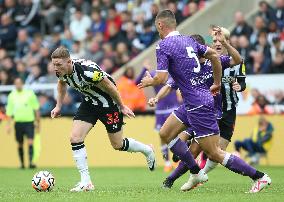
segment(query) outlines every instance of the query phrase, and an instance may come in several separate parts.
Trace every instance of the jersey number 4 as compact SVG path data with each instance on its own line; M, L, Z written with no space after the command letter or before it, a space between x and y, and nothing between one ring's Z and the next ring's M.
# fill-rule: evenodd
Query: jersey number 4
M195 60L197 64L197 67L194 67L193 71L196 73L200 72L201 67L197 56L192 47L186 47L187 53L190 59L191 58L195 59Z

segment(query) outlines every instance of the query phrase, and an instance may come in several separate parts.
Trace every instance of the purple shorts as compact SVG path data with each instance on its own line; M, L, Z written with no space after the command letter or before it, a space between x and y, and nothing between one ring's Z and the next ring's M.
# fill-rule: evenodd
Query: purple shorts
M193 130L187 119L186 112L187 114L186 108L184 104L180 105L177 109L174 110L173 115L182 123L187 126L189 127L184 131L185 132L190 135L193 133Z
M167 119L169 117L170 113L165 113L167 114L157 114L155 115L156 117L155 130L159 131Z
M193 130L195 134L195 138L199 138L208 136L216 134L219 134L219 129L216 117L216 110L210 107L201 105L201 106L190 109L186 109L186 105L182 105L172 113L183 123L189 127L190 127L190 130Z

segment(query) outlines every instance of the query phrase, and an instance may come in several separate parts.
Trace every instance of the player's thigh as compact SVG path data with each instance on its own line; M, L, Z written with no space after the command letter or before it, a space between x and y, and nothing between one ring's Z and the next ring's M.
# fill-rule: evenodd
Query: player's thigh
M77 120L73 120L72 128L71 133L70 141L73 143L83 142L89 131L92 129L93 125L92 123L84 122L86 121Z
M201 148L207 155L209 159L219 163L223 163L222 162L225 156L225 152L222 150L221 149L219 145L219 135L211 135L211 136L199 138L197 140Z
M230 142L226 139L225 139L222 137L220 137L219 141L219 145L222 150L225 151L226 151L227 148Z
M192 154L194 158L198 158L197 157L200 153L202 150L198 143L194 140L193 140L191 144L189 149Z
M161 128L159 133L161 138L167 143L168 143L173 139L177 137L178 135L179 134L186 129L186 126L182 123L172 114L167 118L167 119L165 123L163 124L162 128Z
M182 131L178 136L181 140L185 142L190 139L190 134L186 131Z
M120 131L112 133L108 132L108 136L111 144L114 149L118 150L122 148L123 144L123 130L120 130Z

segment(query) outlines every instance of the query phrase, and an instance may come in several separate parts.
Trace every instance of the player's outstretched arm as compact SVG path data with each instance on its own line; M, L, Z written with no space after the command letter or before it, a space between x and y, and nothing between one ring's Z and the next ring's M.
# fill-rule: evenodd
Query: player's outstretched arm
M217 95L215 94L219 93L221 86L222 67L221 64L220 59L216 51L209 47L207 49L206 55L205 53L204 57L210 60L212 65L213 73L214 82L213 84L210 88L211 93L214 95Z
M139 89L144 88L150 86L154 86L164 84L166 83L168 76L168 72L165 72L157 71L155 76L153 78L147 70L145 77L140 81L142 82L137 85Z
M57 86L57 93L58 91L57 99L57 103L55 107L51 112L51 118L56 118L60 116L60 113L63 101L64 98L67 90L67 84L63 81L59 80Z
M105 92L107 92L116 103L117 103L121 110L121 112L125 115L130 118L135 116L131 109L130 109L125 105L123 103L120 95L117 88L114 84L114 83L110 81L107 77L104 77L102 81L96 84L96 86Z
M165 97L170 93L172 89L169 85L164 85L166 86L163 86L154 98L150 98L148 102L149 106L154 107L156 104L157 102L158 104L159 100Z

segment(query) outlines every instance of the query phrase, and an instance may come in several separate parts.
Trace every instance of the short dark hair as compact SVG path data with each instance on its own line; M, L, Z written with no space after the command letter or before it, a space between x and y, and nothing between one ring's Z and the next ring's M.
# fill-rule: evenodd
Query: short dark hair
M53 51L52 55L51 53L51 58L53 59L57 58L64 59L70 58L70 54L68 50L69 49L64 48L66 47L61 46L59 47Z
M171 10L167 9L165 10L163 10L158 13L156 17L156 20L163 20L167 26L172 27L170 28L175 28L177 24L176 21L175 15L174 14Z
M200 44L205 45L205 41L203 37L201 35L197 34L194 34L190 36Z

